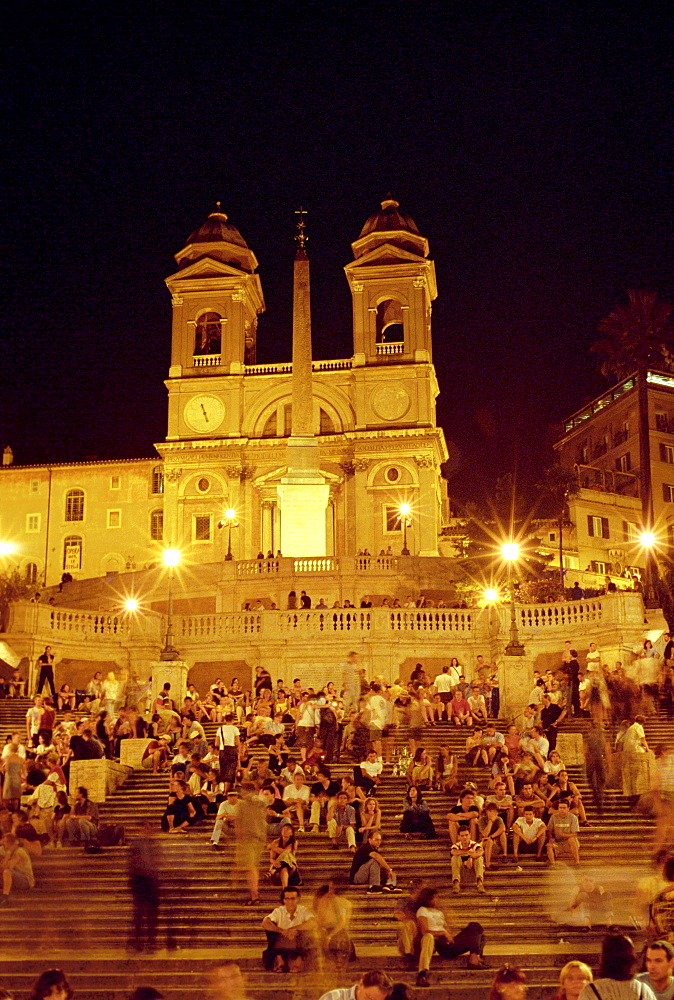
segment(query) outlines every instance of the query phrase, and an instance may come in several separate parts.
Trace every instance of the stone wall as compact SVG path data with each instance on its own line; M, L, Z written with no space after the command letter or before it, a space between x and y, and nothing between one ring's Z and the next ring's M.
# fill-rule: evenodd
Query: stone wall
M87 788L89 799L97 803L104 802L109 795L117 788L124 783L133 771L132 767L104 759L96 760L70 761L69 791L72 796L76 788L80 786Z

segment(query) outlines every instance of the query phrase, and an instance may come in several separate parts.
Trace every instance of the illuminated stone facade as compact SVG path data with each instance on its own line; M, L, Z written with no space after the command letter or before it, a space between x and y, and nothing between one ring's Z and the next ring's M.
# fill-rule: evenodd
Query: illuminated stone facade
M257 324L265 305L255 256L222 211L216 211L189 238L177 256L178 270L167 281L173 308L171 364L168 375L168 431L166 441L156 446L162 460L84 463L34 467L4 466L0 469L0 536L17 544L16 563L38 583L56 584L66 568L76 580L152 565L164 545L180 546L191 564L222 563L230 541L235 561L282 549L279 488L288 469L287 447L292 423L292 364L256 364ZM322 555L354 555L359 551L400 553L403 538L397 505L412 504L407 544L412 555L437 556L442 528L448 517L446 486L439 470L447 455L443 432L435 424L436 375L432 364L431 305L436 295L435 275L427 244L411 218L390 198L367 222L353 247L354 259L345 269L352 294L354 354L349 358L313 362L313 432L318 443L325 524L312 529L316 538L324 538ZM218 528L228 507L236 512L236 528Z

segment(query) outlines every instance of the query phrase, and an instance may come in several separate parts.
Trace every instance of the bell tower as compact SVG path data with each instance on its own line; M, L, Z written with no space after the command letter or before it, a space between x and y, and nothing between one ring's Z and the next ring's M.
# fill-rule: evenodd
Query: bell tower
M168 439L231 435L239 431L233 425L234 411L228 405L228 381L220 376L242 375L246 364L255 364L257 319L265 307L259 276L255 272L259 263L238 230L229 222L218 201L215 211L188 238L185 246L175 256L179 270L165 280L172 297L173 313L171 365L167 385L169 389Z
M399 203L389 195L381 204L381 210L368 218L358 239L351 245L355 260L345 267L353 302L354 365L381 365L432 361L431 328L431 303L438 296L433 262L427 259L429 251L428 241L421 235L413 219L400 211Z

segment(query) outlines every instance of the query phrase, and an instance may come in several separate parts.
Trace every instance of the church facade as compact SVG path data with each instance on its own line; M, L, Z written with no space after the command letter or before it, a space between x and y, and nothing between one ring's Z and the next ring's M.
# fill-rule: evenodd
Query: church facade
M159 458L35 466L4 464L0 470L0 536L14 545L13 561L36 587L58 583L64 571L79 580L152 567L166 547L179 548L191 566L255 559L261 554L283 554L283 484L289 472L288 446L293 432L293 363L257 364L257 325L265 304L256 256L219 206L176 253L177 270L167 280L173 312L171 365L168 374L168 423L166 440L156 445ZM364 225L345 270L353 301L353 353L350 358L311 361L310 433L317 451L324 492L324 551L301 554L332 557L387 553L436 558L449 511L441 464L448 458L444 437L434 418L438 387L432 360L431 310L438 290L427 241L396 201L389 197Z

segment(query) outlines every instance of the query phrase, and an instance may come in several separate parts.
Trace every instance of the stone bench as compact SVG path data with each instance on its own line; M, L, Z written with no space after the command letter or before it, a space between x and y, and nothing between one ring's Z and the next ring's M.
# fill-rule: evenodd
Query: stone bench
M105 802L107 797L126 781L133 772L132 767L102 758L94 760L74 760L70 762L70 772L69 791L72 796L77 787L82 786L87 789L89 799L94 802Z

